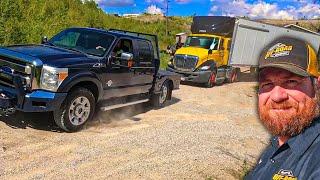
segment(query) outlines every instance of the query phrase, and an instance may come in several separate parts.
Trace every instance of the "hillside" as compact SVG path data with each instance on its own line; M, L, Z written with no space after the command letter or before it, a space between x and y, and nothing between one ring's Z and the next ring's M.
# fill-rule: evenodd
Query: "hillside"
M0 9L0 45L4 45L26 43L38 43L43 35L50 37L63 29L76 26L102 28L116 28L149 33L158 35L160 42L160 46L162 49L174 42L174 38L171 36L165 37L165 20L161 18L156 19L149 15L145 15L136 19L131 19L112 16L105 13L92 1L85 1L83 4L81 0L27 0L1 0ZM178 33L186 29L187 23L191 23L191 18L173 17L169 17L169 30L171 35ZM153 21L146 21L149 19L153 19Z
M0 7L0 45L4 45L30 43L39 43L42 36L46 36L51 37L58 32L69 27L91 27L108 29L106 28L115 28L148 33L153 34L157 34L159 39L160 48L164 50L168 44L173 44L175 40L174 35L180 32L188 32L193 17L169 17L169 36L165 35L166 27L166 22L164 17L145 14L136 18L126 18L109 15L104 12L92 1L72 0L5 0L1 0ZM318 21L313 20L313 22L309 21L299 21L299 25L315 31L320 25ZM296 23L296 21L266 20L262 20L265 22L278 25Z

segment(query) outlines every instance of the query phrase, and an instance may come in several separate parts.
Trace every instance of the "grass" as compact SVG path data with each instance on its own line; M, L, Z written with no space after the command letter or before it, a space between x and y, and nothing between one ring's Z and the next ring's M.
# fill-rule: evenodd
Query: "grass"
M161 52L160 55L160 69L166 70L164 69L166 69L168 65L168 61L170 60L171 56L170 55L163 52Z

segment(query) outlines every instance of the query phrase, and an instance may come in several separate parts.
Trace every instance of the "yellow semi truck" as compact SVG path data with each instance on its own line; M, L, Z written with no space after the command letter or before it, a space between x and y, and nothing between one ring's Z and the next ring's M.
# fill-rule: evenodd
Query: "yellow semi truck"
M231 43L231 35L232 37L235 22L235 18L219 16L197 16L193 18L193 23L191 27L192 33L187 38L185 45L181 48L177 50L173 58L169 61L168 70L180 74L182 81L188 81L205 84L207 87L211 87L217 84L221 84L224 82L234 82L236 79L236 68L231 67L228 62L229 58Z
M221 16L195 16L191 28L192 33L188 36L185 44L182 48L178 49L168 65L168 70L180 74L182 81L190 81L204 84L209 87L226 82L235 82L240 67L250 67L253 71L257 66L261 50L268 44L276 38L283 36L290 36L298 38L311 44L314 49L319 50L320 44L320 34L315 32L305 31L301 31L303 28L299 30L286 28L240 18L236 18ZM320 58L320 50L319 55Z

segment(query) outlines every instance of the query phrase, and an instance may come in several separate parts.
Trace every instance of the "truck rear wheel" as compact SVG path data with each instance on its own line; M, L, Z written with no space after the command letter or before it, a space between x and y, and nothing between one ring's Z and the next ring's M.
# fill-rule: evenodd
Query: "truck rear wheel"
M230 83L236 82L237 78L237 74L238 74L236 70L233 70L230 76L231 77L227 79L227 82Z
M216 83L216 73L214 72L213 71L210 75L210 76L207 83L206 82L206 87L209 88L213 87Z
M92 93L92 92L87 89L83 88L78 88L74 90L67 96L67 97L63 104L61 105L60 109L54 112L54 119L57 125L64 130L68 132L74 132L79 130L83 127L85 123L92 119L94 113L95 107L95 98Z
M170 89L170 87L168 81L166 81L162 84L161 89L159 94L155 94L151 99L151 101L152 105L156 108L159 108L164 107L165 104L169 96L171 90L172 91L172 89Z

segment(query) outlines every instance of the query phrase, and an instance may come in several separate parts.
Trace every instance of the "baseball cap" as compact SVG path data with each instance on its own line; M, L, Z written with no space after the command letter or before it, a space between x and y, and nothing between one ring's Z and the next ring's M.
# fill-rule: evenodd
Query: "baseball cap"
M265 48L261 53L259 61L259 68L260 70L267 67L272 67L284 69L298 75L306 77L309 76L313 76L317 77L320 75L319 70L319 64L315 50L306 42L292 37L281 37L276 39Z

